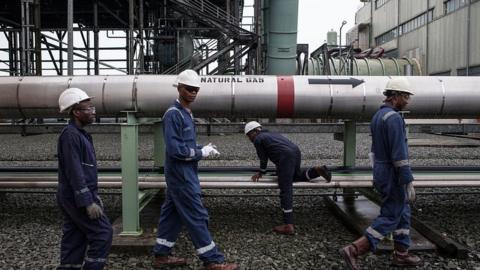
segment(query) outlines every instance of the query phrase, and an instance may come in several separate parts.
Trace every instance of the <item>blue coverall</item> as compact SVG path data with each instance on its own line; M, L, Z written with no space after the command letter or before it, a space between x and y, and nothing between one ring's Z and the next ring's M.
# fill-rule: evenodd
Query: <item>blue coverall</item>
M59 181L57 193L57 202L63 214L63 234L61 242L61 259L60 266L56 269L81 269L96 270L103 269L111 246L113 230L107 216L103 214L99 219L93 220L88 217L86 207L94 202L103 208L102 203L97 193L98 189L97 169L96 158L92 138L85 130L76 126L73 120L64 128L59 138L57 147L59 164L58 177ZM85 259L85 253L88 245L88 250Z
M164 127L164 135L166 147L165 174L167 185L166 197L161 209L157 234L156 244L153 250L155 255L169 255L178 237L183 225L185 225L199 257L205 264L212 263L224 263L224 256L218 249L211 237L208 228L208 213L201 200L201 189L197 173L198 167L198 162L202 157L201 146L196 144L196 135L193 117L178 101L165 112L163 119Z
M373 118L370 125L372 138L372 147L371 149L374 154L374 163L373 174L374 186L381 196L382 202L380 214L366 230L365 234L371 245L371 249L375 251L378 243L388 234L393 232L393 237L396 245L400 245L407 249L410 245L410 222L411 212L407 196L406 185L414 180L409 163L408 154L408 147L405 128L405 122L399 113L393 108L388 105L382 105Z
M317 171L312 168L302 171L300 167L301 163L301 153L297 145L296 145L280 134L273 132L269 132L265 130L261 130L257 135L253 142L258 156L260 160L260 171L262 174L266 173L268 158L275 164L277 173L279 187L280 189L280 199L283 216L283 220L285 224L293 224L293 182L307 181L319 177Z

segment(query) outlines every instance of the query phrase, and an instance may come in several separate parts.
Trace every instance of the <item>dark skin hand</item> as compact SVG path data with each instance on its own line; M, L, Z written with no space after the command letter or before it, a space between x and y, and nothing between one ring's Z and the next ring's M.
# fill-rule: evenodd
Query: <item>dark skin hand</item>
M262 179L262 174L261 172L257 172L256 174L251 177L251 180L254 182L258 182L261 177Z

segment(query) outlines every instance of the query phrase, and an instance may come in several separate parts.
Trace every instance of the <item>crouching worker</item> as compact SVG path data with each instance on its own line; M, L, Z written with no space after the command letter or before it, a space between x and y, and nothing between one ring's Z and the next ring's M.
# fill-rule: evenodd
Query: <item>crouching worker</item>
M254 145L258 156L260 160L260 170L250 178L256 183L266 171L269 158L275 165L278 178L278 183L280 190L280 200L284 224L274 227L273 231L280 234L294 235L293 204L293 182L308 181L321 176L327 181L327 183L331 181L331 174L325 166L317 166L302 171L300 167L301 163L301 153L298 146L280 134L272 132L264 131L259 123L255 121L246 123L244 131L246 135Z
M112 243L112 228L108 218L103 212L103 204L97 193L98 186L96 157L92 137L83 128L95 120L96 111L89 96L79 88L69 88L62 93L59 98L60 112L69 112L70 122L62 131L58 140L58 161L59 159L57 201L63 215L63 235L61 241L61 254L59 270L75 269L94 270L103 269Z

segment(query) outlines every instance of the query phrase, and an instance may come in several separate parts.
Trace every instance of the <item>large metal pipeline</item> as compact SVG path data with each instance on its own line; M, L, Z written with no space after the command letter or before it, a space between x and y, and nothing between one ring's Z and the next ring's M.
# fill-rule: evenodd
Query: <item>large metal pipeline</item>
M271 76L254 75L250 76L202 76L201 89L193 106L195 117L257 117L369 119L383 101L382 92L389 78L388 76L369 77L365 76ZM96 96L93 100L99 117L119 116L124 110L137 111L140 116L161 117L170 104L177 98L177 90L172 86L176 76L163 75L105 76L0 77L0 119L37 118L59 117L66 116L58 113L58 98L62 91L69 87L78 87L84 89L89 95ZM409 118L438 118L475 117L480 115L480 92L478 88L480 77L431 77L413 76L407 78L411 84L415 93L407 108L410 112Z

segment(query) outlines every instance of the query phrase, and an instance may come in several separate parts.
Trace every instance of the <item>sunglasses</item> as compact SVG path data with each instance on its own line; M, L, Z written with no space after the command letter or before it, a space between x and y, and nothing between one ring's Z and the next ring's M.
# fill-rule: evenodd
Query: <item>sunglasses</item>
M191 93L194 93L192 92L198 93L200 88L198 87L191 86L185 85L183 85L183 88L187 91Z
M76 110L83 111L90 113L94 113L96 112L96 108L92 106L92 107L85 108L81 109L78 109Z

